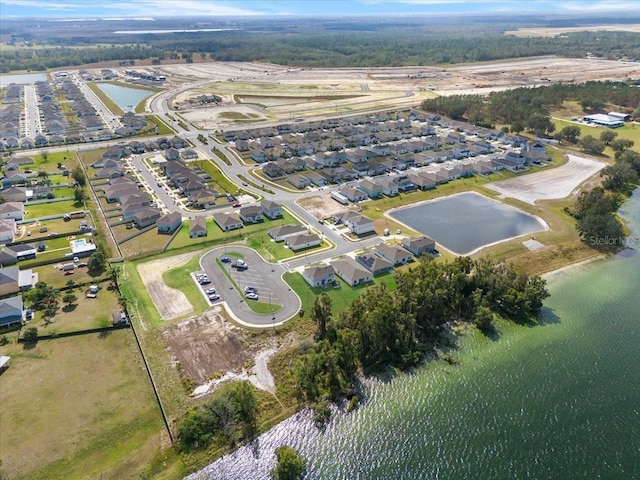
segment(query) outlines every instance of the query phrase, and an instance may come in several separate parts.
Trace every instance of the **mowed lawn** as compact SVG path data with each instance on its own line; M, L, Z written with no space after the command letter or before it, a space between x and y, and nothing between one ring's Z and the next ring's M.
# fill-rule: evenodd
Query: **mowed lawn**
M127 329L102 334L93 334L37 342L36 347L26 349L14 343L3 348L3 354L12 356L11 366L0 377L0 415L2 422L0 441L2 448L2 472L9 478L33 479L140 478L155 478L150 470L160 456L168 455L170 463L176 462L172 452L160 452L165 440L162 419L139 355L132 332Z

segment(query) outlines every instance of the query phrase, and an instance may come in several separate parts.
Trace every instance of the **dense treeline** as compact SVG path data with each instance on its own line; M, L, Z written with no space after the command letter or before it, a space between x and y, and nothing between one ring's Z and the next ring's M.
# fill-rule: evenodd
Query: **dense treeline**
M538 136L550 135L556 130L550 118L550 109L559 107L566 101L579 101L585 113L598 112L608 103L633 112L635 116L640 117L640 89L626 82L605 81L601 82L590 81L582 84L557 84L549 86L528 88L523 87L505 91L491 93L488 97L476 95L462 95L439 97L423 101L422 108L455 119L465 119L474 124L492 125L496 123L510 125L510 130L515 133L527 130Z
M470 19L464 24L446 18L439 24L427 19L423 21L380 21L376 22L356 21L340 23L305 19L299 19L298 23L274 21L267 25L245 25L234 31L201 33L113 35L111 30L101 30L99 25L92 34L80 33L73 36L62 35L53 30L43 42L61 46L56 48L3 49L0 53L1 72L26 69L37 70L110 60L141 59L191 59L194 53L219 61L260 61L300 67L370 67L447 64L547 55L582 57L591 54L610 59L640 58L639 34L629 32L576 32L557 37L538 37L524 38L501 34L509 22L516 29L514 20L498 23ZM33 43L32 35L12 33L10 43L27 38Z
M471 321L484 331L490 330L495 316L522 321L536 318L548 293L543 279L517 272L512 266L461 257L449 263L424 261L408 271L396 273L397 290L390 290L383 285L371 286L360 296L336 319L332 318L330 298L325 294L317 298L312 314L317 326L317 342L299 357L294 368L294 380L299 400L312 405L336 399L353 391L353 380L358 373L370 373L390 367L404 370L418 364L428 351L434 347L449 321Z

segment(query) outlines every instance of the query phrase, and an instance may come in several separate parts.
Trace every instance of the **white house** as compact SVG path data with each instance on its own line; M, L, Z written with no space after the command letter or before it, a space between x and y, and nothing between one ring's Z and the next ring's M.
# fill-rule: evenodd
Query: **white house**
M333 265L314 265L305 269L302 274L304 279L313 287L324 287L331 284L335 281L335 271Z

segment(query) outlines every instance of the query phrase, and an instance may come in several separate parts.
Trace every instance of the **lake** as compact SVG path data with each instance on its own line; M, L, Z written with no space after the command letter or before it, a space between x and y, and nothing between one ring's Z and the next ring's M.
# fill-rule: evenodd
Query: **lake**
M20 74L0 75L0 87L4 87L12 83L19 84L33 84L39 81L47 81L48 78L46 73L34 73L30 74Z
M98 87L115 103L124 111L134 110L136 106L139 102L152 95L154 92L149 90L125 87L123 86L110 83L97 83Z
M640 479L640 253L640 188L620 212L631 228L635 239L629 242L636 250L628 249L615 258L574 268L549 277L551 296L545 304L541 326L530 327L507 324L499 325L499 338L493 340L471 330L455 354L460 366L433 361L413 374L400 375L390 382L367 381L367 402L353 413L337 413L323 434L314 427L307 411L290 418L258 438L253 444L224 457L194 475L189 479L267 480L275 462L274 449L284 443L300 451L309 463L308 479L382 480L453 479L468 480L507 479Z
M518 209L493 200L473 192L465 192L421 203L411 206L398 208L388 212L389 216L400 223L429 237L448 250L458 255L469 255L481 248L513 238L547 229L546 223Z

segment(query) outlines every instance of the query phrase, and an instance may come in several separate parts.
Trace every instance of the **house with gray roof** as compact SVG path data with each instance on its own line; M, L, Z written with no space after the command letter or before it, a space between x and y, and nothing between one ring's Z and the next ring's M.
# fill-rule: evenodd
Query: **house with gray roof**
M335 271L333 265L313 265L306 268L305 269L302 274L303 277L311 287L324 287L332 284L335 280Z
M351 232L357 235L362 235L370 233L375 232L375 225L373 220L360 214L355 214L357 215L351 217L344 222Z
M4 244L13 242L15 237L16 226L15 219L12 218L8 219L0 219L0 244Z
M261 207L263 215L272 220L277 218L281 218L283 214L282 213L282 206L279 204L270 200L263 200L261 203Z
M372 281L373 277L372 273L354 260L348 257L343 257L331 262L336 274L346 282L349 286L355 286Z
M364 254L356 256L356 260L374 275L374 276L391 271L393 268L393 263L385 258L372 253L364 253Z
M38 282L38 274L29 269L20 270L19 266L8 266L10 267L0 268L0 296L3 296L30 289Z
M0 300L0 327L4 327L21 323L23 318L23 311L24 307L22 297L19 295Z
M27 191L26 187L12 187L7 188L0 191L0 196L7 202L20 202L24 203L27 199Z
M0 220L4 220L11 219L18 221L23 220L24 216L24 204L20 202L6 202L0 205Z
M306 177L302 175L294 174L295 175L290 175L287 179L288 183L299 189L303 189L307 187L311 184L311 181Z
M383 187L376 182L368 179L364 179L359 182L358 187L361 191L367 194L368 198L375 199L382 197L383 193Z
M144 228L152 225L156 223L160 218L162 214L160 210L155 209L147 207L134 214L132 218L135 225L139 228Z
M348 186L340 189L339 193L346 197L350 201L354 203L360 202L369 199L368 195L362 190L356 187Z
M239 213L240 219L246 224L252 224L257 223L263 221L263 213L262 209L260 205L249 205L244 207L240 208Z

